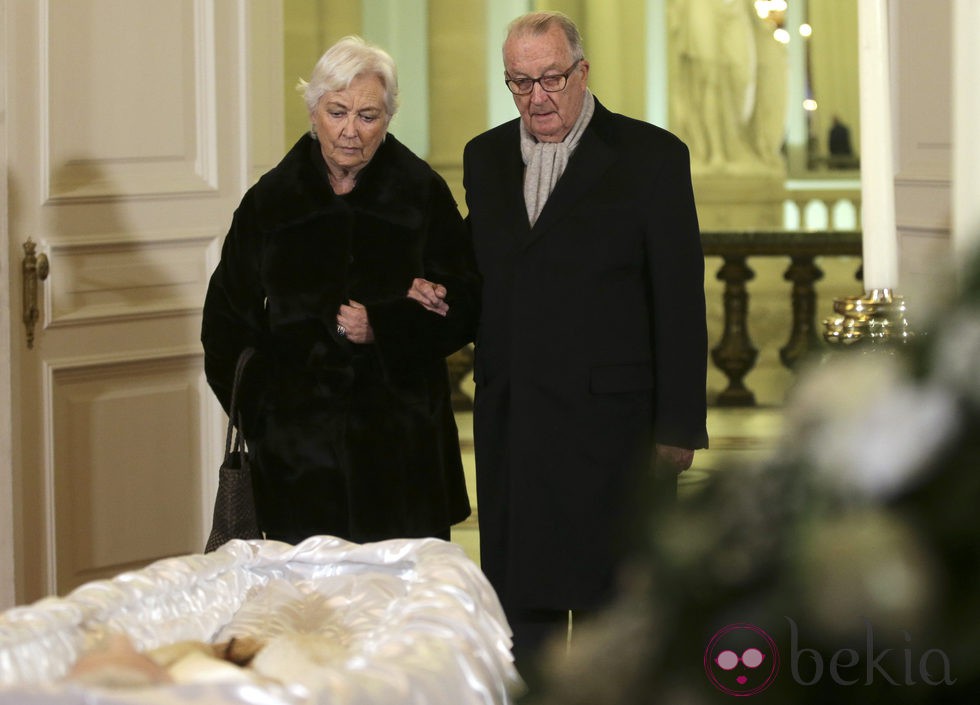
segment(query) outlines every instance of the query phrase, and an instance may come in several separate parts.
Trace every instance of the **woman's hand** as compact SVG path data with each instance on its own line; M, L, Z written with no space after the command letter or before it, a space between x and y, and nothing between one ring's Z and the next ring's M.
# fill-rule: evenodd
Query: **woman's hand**
M449 308L448 304L444 301L447 291L443 285L434 283L422 278L415 278L407 293L408 297L420 303L426 310L443 316L447 315Z
M369 321L366 308L358 302L351 300L348 305L341 305L336 318L337 332L352 342L361 344L374 342L374 333Z

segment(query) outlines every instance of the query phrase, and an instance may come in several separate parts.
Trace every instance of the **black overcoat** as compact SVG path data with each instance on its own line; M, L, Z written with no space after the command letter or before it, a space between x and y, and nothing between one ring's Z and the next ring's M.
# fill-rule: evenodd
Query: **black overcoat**
M235 214L207 292L202 332L207 380L227 410L235 361L243 347L255 346L258 352L246 368L241 395L245 434L251 454L260 527L273 537L295 542L310 535L329 534L356 541L432 535L465 518L470 512L452 409L445 357L472 340L477 312L478 280L466 228L444 179L389 134L359 177L355 190L343 197L333 194L318 144L308 134L245 195ZM352 299L366 305L375 343L358 346L337 334L335 318L340 305ZM426 311L405 295L414 277L424 277L447 286L450 312L446 318Z
M529 224L523 196L523 168L517 119L477 136L464 149L464 172L468 217L483 285L482 310L475 351L475 443L482 565L507 607L577 609L595 608L608 595L623 544L619 535L640 470L650 466L652 441L693 449L707 446L705 388L707 350L703 280L704 266L686 146L666 130L607 111L597 100L592 119L533 229Z

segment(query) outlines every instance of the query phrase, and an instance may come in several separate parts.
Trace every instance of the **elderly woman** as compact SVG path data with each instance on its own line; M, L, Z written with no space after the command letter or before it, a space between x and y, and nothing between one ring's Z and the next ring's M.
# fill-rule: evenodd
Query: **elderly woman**
M207 380L227 410L236 360L246 346L257 350L245 369L239 393L243 433L249 448L259 526L268 538L294 543L312 535L327 534L359 542L401 537L449 537L450 526L466 518L470 512L451 402L445 358L472 339L477 311L477 275L465 226L445 181L387 131L397 103L397 71L388 53L350 36L329 49L316 64L310 81L301 83L312 126L278 164L249 189L235 213L204 306L202 335Z

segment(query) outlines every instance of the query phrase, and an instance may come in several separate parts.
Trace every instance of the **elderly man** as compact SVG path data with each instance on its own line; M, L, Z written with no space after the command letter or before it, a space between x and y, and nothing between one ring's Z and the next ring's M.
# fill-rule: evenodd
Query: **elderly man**
M590 68L575 24L558 12L523 15L511 23L503 49L506 82L521 116L476 137L464 149L464 182L472 235L483 283L481 320L476 344L474 424L482 566L499 594L515 634L515 655L526 665L546 634L567 624L569 610L596 610L611 596L625 547L624 526L637 489L656 486L660 492L676 491L676 475L691 465L695 449L706 447L706 342L702 254L686 146L661 128L610 112L586 88ZM668 483L648 483L654 465Z

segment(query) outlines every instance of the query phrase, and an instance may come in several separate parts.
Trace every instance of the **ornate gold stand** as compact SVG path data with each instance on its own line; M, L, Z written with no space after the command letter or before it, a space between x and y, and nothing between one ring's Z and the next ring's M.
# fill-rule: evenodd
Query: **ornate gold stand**
M824 321L825 328L824 337L829 343L849 346L860 342L874 344L902 344L908 342L913 335L906 316L907 308L903 297L893 293L890 288L872 289L863 296L849 297L835 300L834 309L837 315Z

